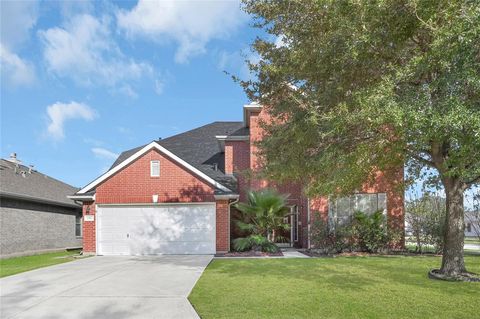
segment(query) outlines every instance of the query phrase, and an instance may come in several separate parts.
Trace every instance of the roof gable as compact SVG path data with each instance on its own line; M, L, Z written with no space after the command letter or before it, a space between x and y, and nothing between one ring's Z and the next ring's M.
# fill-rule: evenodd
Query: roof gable
M77 194L83 194L89 191L125 167L139 158L150 150L155 149L179 164L189 171L200 177L213 186L225 192L230 192L231 190L216 181L212 178L174 154L161 145L157 141L153 141L135 152L121 162L89 184L77 192Z

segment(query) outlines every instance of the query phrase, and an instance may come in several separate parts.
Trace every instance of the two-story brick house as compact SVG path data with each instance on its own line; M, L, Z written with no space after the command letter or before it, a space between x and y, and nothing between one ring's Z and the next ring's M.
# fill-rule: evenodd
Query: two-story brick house
M266 181L255 178L255 172L261 169L255 142L262 138L263 132L259 122L268 119L267 114L260 105L250 104L243 107L244 119L240 122L216 122L164 139L160 140L123 152L108 171L84 187L69 198L83 202L83 228L84 252L102 255L196 254L213 254L230 250L232 204L246 199L247 190L274 186ZM310 247L309 232L313 218L332 216L339 219L351 215L354 210L373 211L379 209L384 209L390 227L404 231L403 193L394 186L403 181L403 168L387 175L379 173L375 185L364 187L360 193L329 203L328 197L308 198L304 195L302 185L292 183L275 187L280 193L289 194L288 201L292 214L288 217L291 228L288 240L290 245L303 248Z

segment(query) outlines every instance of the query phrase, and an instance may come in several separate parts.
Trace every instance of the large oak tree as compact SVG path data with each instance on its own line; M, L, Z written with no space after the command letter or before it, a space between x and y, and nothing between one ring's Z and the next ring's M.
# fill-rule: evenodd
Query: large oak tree
M268 106L271 116L277 119L274 125L264 124L268 135L259 145L265 164L265 173L273 179L307 181L307 191L312 195L347 194L356 190L377 170L388 170L404 164L411 177L418 178L432 170L436 173L428 176L428 183L445 188L447 211L444 251L440 273L455 277L466 273L463 255L464 223L463 193L480 181L480 1L396 0L388 1L328 0L268 1L244 0L243 9L255 17L255 26L265 31L265 35L256 39L251 47L260 57L260 62L248 64L256 76L255 80L241 82L250 98Z

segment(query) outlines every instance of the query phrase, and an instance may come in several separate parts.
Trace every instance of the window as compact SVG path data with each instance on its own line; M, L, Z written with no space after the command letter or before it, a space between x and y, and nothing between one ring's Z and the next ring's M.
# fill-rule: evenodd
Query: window
M358 211L361 211L367 214L371 214L380 210L386 214L386 193L374 193L372 194L356 194L352 196L337 199L336 201L330 202L329 209L329 219L331 226L338 224L343 225L351 222L353 214Z
M470 233L472 230L471 223L467 223L465 229L466 227L466 231Z
M159 177L160 175L160 162L157 160L155 160L150 162L150 171L151 177Z
M81 237L82 235L82 216L81 214L77 214L75 220L75 236L77 237Z
M295 242L299 241L298 240L298 207L296 206L292 206L291 208L290 206L291 218L291 240Z

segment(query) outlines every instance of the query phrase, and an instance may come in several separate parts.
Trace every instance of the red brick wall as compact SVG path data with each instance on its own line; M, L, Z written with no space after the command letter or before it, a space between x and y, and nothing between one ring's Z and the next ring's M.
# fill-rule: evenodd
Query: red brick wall
M97 187L96 192L96 200L97 204L123 203L151 203L153 194L159 194L159 202L201 202L203 201L214 202L214 188L181 166L164 155L155 150L151 150L135 161L115 174ZM160 177L150 177L150 160L160 160Z
M132 203L152 203L152 194L159 194L159 202L215 202L213 187L191 173L181 166L162 154L155 150L151 150L141 157L96 187L96 202L85 202L83 208L84 216L88 207L90 207L90 214L95 214L95 204ZM217 251L229 251L228 201L224 201L217 201L217 219L216 223L217 245ZM95 222L83 222L83 244L85 252L95 252ZM160 177L150 177L150 160L160 160Z
M229 200L217 200L216 205L216 252L226 252L230 250L230 246L229 239L230 238L229 227L230 222L229 217Z
M95 205L93 201L91 202L83 202L83 224L82 228L83 244L83 249L84 253L96 253L96 237L95 232L96 218ZM85 221L85 215L94 215L94 221Z
M231 169L230 173L235 175L238 181L238 188L240 192L240 200L242 201L246 200L246 192L250 187L247 172L250 167L250 146L249 142L245 141L226 141L225 146L225 164L227 174Z
M366 185L362 191L368 193L386 192L387 196L387 210L389 227L398 231L403 232L404 228L404 202L403 191L396 187L403 183L403 167L395 172L388 174L378 173L376 180L374 185ZM290 194L289 204L298 206L299 210L301 225L299 228L299 245L306 248L308 244L308 206L306 197L303 193L303 189L302 185L291 183L284 185L276 185L261 179L253 178L247 186L251 189L259 189L267 187L271 187L276 189L283 194ZM261 122L267 122L272 120L264 108L262 111L255 111L250 113L250 169L254 172L261 169L261 158L257 155L258 149L255 143L261 140L264 135L264 131L261 126ZM328 215L328 198L316 198L310 200L311 220L320 215L327 219ZM240 199L244 201L245 197L241 195L244 190L242 189ZM403 240L397 246L404 246Z
M308 225L307 214L307 199L304 195L302 185L295 183L291 183L280 185L259 178L255 178L255 173L262 169L262 160L257 153L258 149L256 143L262 139L264 135L264 131L261 126L262 122L266 122L270 121L270 117L267 112L261 111L255 111L250 114L249 122L250 124L250 168L253 174L251 179L248 185L248 189L257 190L265 188L272 188L283 194L288 194L288 205L297 205L299 214L298 242L294 244L299 247L306 247L307 243L308 235L307 229ZM240 200L244 200L246 198L243 194L245 190L241 190L240 196Z
M375 181L372 185L366 184L362 187L362 192L367 193L386 193L387 197L387 221L389 229L395 231L400 237L397 242L393 242L392 246L396 248L404 248L404 198L402 186L404 172L402 167L397 170L386 173L378 172L377 171ZM328 213L329 205L327 197L319 197L310 200L311 217L312 221L316 218L320 217L327 221L328 218Z

